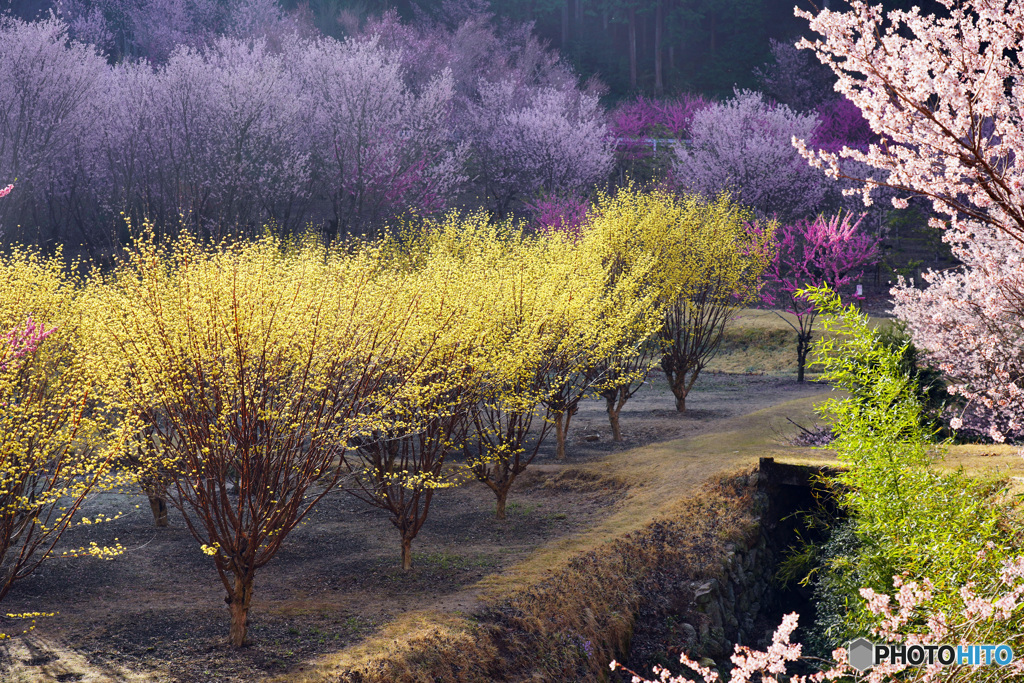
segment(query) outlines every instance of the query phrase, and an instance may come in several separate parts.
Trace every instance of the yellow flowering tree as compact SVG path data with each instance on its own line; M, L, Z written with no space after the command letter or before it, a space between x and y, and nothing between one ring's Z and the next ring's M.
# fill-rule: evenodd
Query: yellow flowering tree
M750 212L731 201L728 195L722 195L712 202L696 197L686 197L677 202L679 217L670 236L681 255L675 266L667 266L664 324L661 329L662 353L661 364L675 397L677 411L684 412L686 398L702 370L719 349L726 324L738 309L759 300L763 274L772 259L774 222L763 228L752 226Z
M761 229L750 228L751 214L724 195L710 201L691 195L674 195L665 191L641 192L629 185L614 196L601 196L584 227L585 240L592 240L617 272L629 272L639 266L650 271L649 285L657 289L657 304L663 316L660 332L660 363L675 397L677 410L684 412L686 397L703 369L719 348L726 323L738 308L758 300L762 274L771 261L773 224ZM617 414L636 387L630 383L620 383L617 390L606 389L610 419L616 424ZM645 363L637 356L627 356L625 363L618 362L624 375L642 376Z
M462 448L469 425L469 419L481 394L481 385L486 379L481 371L479 339L483 317L474 307L472 293L466 289L465 274L435 261L408 273L394 285L406 300L416 300L416 315L407 327L402 349L386 380L402 390L394 394L377 394L388 401L387 405L368 404L367 410L378 415L377 429L352 441L355 448L346 456L346 465L354 476L345 489L358 498L386 512L401 538L401 560L404 571L412 568L412 543L426 521L435 492L465 482L465 472L446 466L447 455Z
M465 336L480 348L474 357L481 376L479 400L472 413L470 433L464 445L472 475L495 492L497 517L504 518L508 493L517 476L529 466L552 428L558 437L558 455L564 458L565 434L574 405L601 380L598 360L629 348L642 320L651 334L653 290L642 283L645 275L639 267L627 276L613 279L597 251L557 235L528 236L511 223L494 224L481 214L464 218L450 217L440 224L430 226L405 256L412 269L436 268L459 274L469 314L458 319L472 322Z
M65 275L61 257L44 258L35 253L16 248L0 259L0 601L8 594L14 582L31 574L46 558L53 555L60 537L69 527L94 521L78 517L91 491L115 484L110 465L118 445L96 402L95 382L84 361L79 326L82 311L73 280ZM120 552L120 546L104 547L93 544L61 554L108 558Z
M395 357L408 308L389 306L389 283L376 275L373 254L350 256L312 244L287 247L272 239L206 248L186 235L162 247L144 239L111 274L92 274L87 297L94 312L90 340L98 365L104 368L111 405L123 416L126 429L149 428L160 443L165 467L175 473L169 493L172 504L182 509L190 532L212 558L225 588L231 617L230 644L237 647L245 643L255 573L275 556L286 536L345 475L341 462L349 441L374 431L373 415L363 408L382 386Z

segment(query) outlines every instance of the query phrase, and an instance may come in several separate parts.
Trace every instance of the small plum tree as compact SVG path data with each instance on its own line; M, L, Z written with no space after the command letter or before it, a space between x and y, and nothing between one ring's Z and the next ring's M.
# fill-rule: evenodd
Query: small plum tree
M863 215L854 222L851 214L837 214L829 218L818 216L814 221L803 219L776 229L777 243L775 256L764 274L769 286L765 298L769 303L781 303L784 311L795 316L795 324L786 317L779 315L797 334L797 375L799 383L804 381L806 362L813 338L813 328L818 312L815 303L800 292L805 288L827 286L836 291L861 277L863 268L876 262L879 256L878 239L859 230Z
M110 466L120 445L97 402L97 391L78 323L84 312L77 297L74 281L66 277L60 257L45 258L17 247L0 258L0 329L5 330L0 336L0 602L6 597L15 582L28 576L53 554L63 534L71 527L94 522L89 517L78 518L91 492L119 483ZM117 544L105 548L95 544L64 552L64 556L87 555L110 559L124 550ZM104 514L94 520L104 522Z
M94 310L90 343L102 360L111 408L121 412L125 431L135 430L139 415L160 441L166 466L174 471L171 502L182 511L190 533L212 559L224 586L231 615L230 644L237 648L245 643L255 574L276 555L287 535L346 474L341 460L351 439L375 432L375 414L363 408L387 406L388 401L375 394L391 371L402 330L401 320L415 307L413 301L398 301L390 282L371 277L373 256L350 256L309 244L286 250L272 238L209 250L186 235L159 247L144 239L112 274L94 273L89 285L89 305Z

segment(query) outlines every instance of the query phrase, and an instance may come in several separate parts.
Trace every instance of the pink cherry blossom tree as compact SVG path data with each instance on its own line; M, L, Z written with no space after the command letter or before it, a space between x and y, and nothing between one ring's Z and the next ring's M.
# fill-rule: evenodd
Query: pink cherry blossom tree
M824 10L815 16L798 11L822 37L800 43L833 69L838 78L836 88L859 108L873 131L882 138L865 149L809 150L801 139L794 142L809 161L833 177L859 179L861 196L869 203L874 189L887 186L901 193L892 203L905 207L908 195L924 196L944 219L932 218L931 225L941 231L964 266L952 271L926 274L924 290L903 282L896 289L896 313L906 321L916 344L954 380L949 389L965 396L987 424L982 430L998 440L1019 429L1024 417L1020 363L1022 340L1020 324L1024 311L1024 134L1018 114L1024 94L1024 72L1017 56L1024 47L1024 3L1017 0L1008 3L974 0L958 3L942 0L943 16L925 15L918 10L885 12L860 0L853 0L847 12ZM856 160L874 172L869 175L849 174L840 161Z
M764 275L769 285L765 298L769 303L778 304L782 309L795 317L795 323L780 315L794 330L797 336L797 376L799 383L804 381L807 355L813 339L813 327L819 311L813 301L798 292L804 288L827 286L836 291L861 277L865 266L875 263L879 256L878 239L860 230L863 214L854 222L852 214L835 214L830 219L820 215L815 220L803 219L779 227L776 232L777 254Z

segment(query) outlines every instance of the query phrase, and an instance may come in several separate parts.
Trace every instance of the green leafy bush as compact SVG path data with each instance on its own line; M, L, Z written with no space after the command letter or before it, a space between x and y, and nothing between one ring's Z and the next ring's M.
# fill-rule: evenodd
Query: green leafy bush
M952 612L961 607L961 586L975 576L996 576L1020 538L1005 522L1010 511L1005 489L1000 483L979 481L961 472L940 472L932 465L942 457L942 445L936 443L919 381L923 378L908 362L909 341L888 344L883 333L870 327L866 316L845 305L828 289L809 290L808 294L827 315L822 336L815 349L815 360L824 366L823 378L846 395L828 400L819 410L832 423L837 438L832 444L843 466L834 481L840 503L850 516L854 538L846 537L822 557L825 563L816 582L821 602L845 613L845 634L834 621L826 626L833 644L851 635L867 633L879 618L868 610L861 597L861 588L893 594L894 576L928 579L933 587L932 608Z

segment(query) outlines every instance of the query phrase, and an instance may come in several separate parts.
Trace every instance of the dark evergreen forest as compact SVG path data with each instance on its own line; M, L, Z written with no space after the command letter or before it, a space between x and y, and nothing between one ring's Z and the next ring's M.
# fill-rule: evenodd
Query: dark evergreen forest
M558 50L583 79L596 78L607 87L608 104L635 94L668 94L690 92L718 98L730 95L734 87L758 87L755 69L771 60L770 40L789 41L806 32L806 23L793 15L794 5L811 11L822 8L810 0L278 0L287 10L303 9L322 33L341 38L356 24L394 10L406 21L443 22L454 26L471 14L491 13L512 23L533 22L536 35ZM28 20L54 8L54 0L0 0L0 7L8 3L15 15ZM887 9L919 6L928 14L942 10L934 0L882 0ZM824 7L838 8L845 4L836 0L824 0Z

